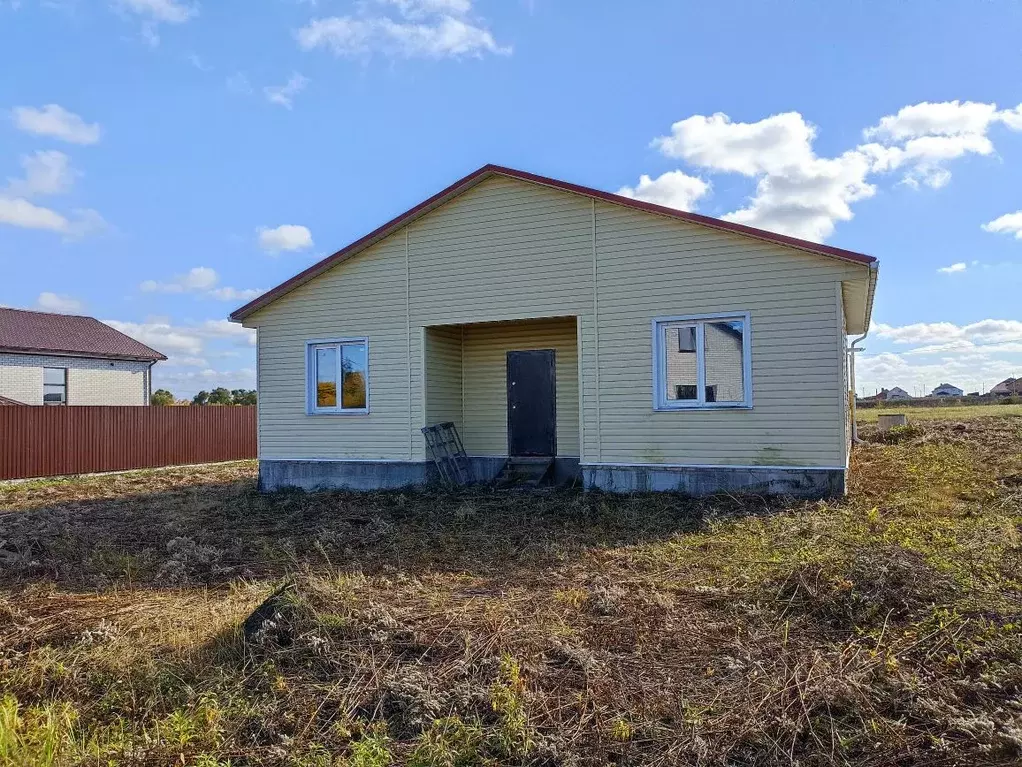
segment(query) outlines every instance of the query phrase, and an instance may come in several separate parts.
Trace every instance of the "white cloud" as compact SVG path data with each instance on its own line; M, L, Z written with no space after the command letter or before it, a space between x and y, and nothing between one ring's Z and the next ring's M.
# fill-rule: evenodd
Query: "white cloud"
M294 33L299 44L304 50L325 47L338 56L361 57L375 53L404 58L434 58L480 56L485 53L510 55L512 48L499 45L484 23L472 17L472 4L470 0L379 0L375 3L363 3L360 15L337 16L315 19ZM385 14L386 9L396 11L396 18Z
M81 312L84 308L84 303L77 299L67 295L61 295L51 292L41 292L37 299L37 307L42 310L51 312L62 313L70 313Z
M201 337L220 339L228 339L243 345L256 346L256 331L225 319L207 320L196 327L196 331Z
M900 140L929 135L951 136L984 133L997 114L996 104L956 101L937 103L925 102L901 108L896 114L883 117L878 124L864 131L864 137Z
M48 104L41 108L20 106L13 109L13 116L16 126L21 130L38 135L42 135L77 144L94 144L99 141L101 133L99 123L88 124L78 115L67 110L56 104Z
M35 196L61 194L70 191L77 177L82 174L70 167L70 158L60 151L51 150L47 151L37 151L34 155L22 156L21 163L26 175L23 179L9 178L7 189L3 192L4 196L29 198Z
M70 218L49 208L38 206L23 198L7 198L0 195L0 223L18 227L56 232L64 235L65 239L78 239L106 228L106 223L97 211L86 209L74 209Z
M856 151L850 151L832 159L816 157L812 145L818 131L796 111L772 116L754 123L734 123L726 114L718 113L709 117L697 115L672 124L670 135L655 139L653 145L666 155L714 172L728 172L758 178L756 192L746 207L725 215L723 219L821 242L832 233L836 222L853 218L850 203L870 197L875 193L875 187L865 181L873 163L868 156Z
M262 289L238 289L231 287L221 287L208 292L207 295L222 301L226 301L247 302L266 292Z
M217 287L220 277L214 269L200 266L192 268L186 273L177 275L169 281L146 280L139 285L139 289L143 292L173 294L192 293L223 301L248 301L264 292L259 289L239 289L227 286Z
M117 4L121 7L155 22L162 22L174 24L184 23L197 14L197 8L174 0L117 0Z
M970 154L985 156L993 154L994 146L987 133L993 125L1002 124L1013 130L1022 130L1022 106L1013 110L998 110L996 104L954 100L947 102L924 102L903 107L896 114L883 117L878 124L863 131L864 138L878 140L887 153L878 170L893 170L903 166L909 167L903 179L909 186L918 187L921 182L933 188L941 188L950 181L951 173L942 163Z
M0 197L0 224L6 224L23 228L47 230L57 232L67 232L71 224L67 218L53 210L35 205L24 199L16 198L11 199Z
M203 351L203 339L193 329L172 326L168 321L156 320L141 323L125 322L114 320L102 320L107 324L127 335L169 356L176 353L191 356L198 356Z
M154 48L158 47L160 43L158 28L160 23L181 24L186 22L198 13L198 6L186 4L177 0L114 0L115 7L134 14L142 19L140 33L143 40L149 47Z
M965 272L967 269L967 264L963 262L958 262L948 266L939 268L936 270L940 273L951 274Z
M153 280L147 280L140 284L139 288L144 292L179 293L208 290L214 287L218 281L218 276L215 270L207 267L194 267L185 274L177 275L169 282L160 282Z
M270 102L284 107L290 110L293 105L293 98L305 88L310 80L298 73L293 73L286 84L282 86L270 86L264 87L263 91L266 98Z
M107 320L103 321L120 331L174 358L181 356L193 358L203 356L208 342L224 342L246 348L254 347L256 342L256 332L224 319L203 321L196 323L175 326L168 318L152 317L141 323Z
M863 131L867 141L833 157L818 157L813 147L818 129L797 112L776 114L752 123L733 122L727 114L695 115L673 123L670 133L651 142L661 153L712 173L736 173L756 180L756 190L746 206L724 215L724 219L821 242L831 235L837 222L853 218L852 204L876 195L872 176L901 169L903 184L916 188L925 185L937 190L950 182L951 174L944 164L965 155L991 155L995 150L988 133L992 125L1002 124L1013 130L1022 130L1022 105L1014 110L999 110L995 104L952 102L915 104L882 118L877 125Z
M679 170L665 172L654 180L647 175L641 175L637 187L623 186L616 194L686 211L694 210L696 202L710 191L710 184L699 178L688 175Z
M1013 234L1016 239L1022 239L1022 210L1016 212L1003 215L989 222L982 225L982 230L993 233L998 233Z
M269 253L277 253L281 251L295 251L304 249L314 246L310 230L306 226L285 224L274 228L261 227L257 229L258 241L261 248Z
M798 112L791 112L772 116L754 123L733 123L726 114L717 113L709 117L698 115L674 123L671 127L671 135L659 137L652 142L664 155L685 160L693 165L719 172L736 172L748 176L770 173L782 173L790 168L804 166L814 158L811 145L816 133L815 127L806 122Z
M1022 321L986 319L977 322L961 326L948 322L926 323L917 323L901 326L892 326L882 323L875 323L870 330L880 337L891 340L898 344L927 344L944 343L957 340L966 340L978 345L1022 341Z

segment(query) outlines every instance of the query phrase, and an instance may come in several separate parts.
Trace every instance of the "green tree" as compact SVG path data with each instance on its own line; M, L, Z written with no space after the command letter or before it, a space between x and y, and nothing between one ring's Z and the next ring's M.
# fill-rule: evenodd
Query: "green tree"
M234 405L255 405L257 402L257 397L256 390L235 389L231 391L232 401Z
M233 402L230 391L223 387L217 387L209 393L209 396L206 404L213 405L231 405Z
M151 393L151 405L158 406L169 406L174 404L175 399L172 393L165 389L159 389Z
M192 400L192 405L205 405L209 403L209 393L204 390L202 390L195 395Z

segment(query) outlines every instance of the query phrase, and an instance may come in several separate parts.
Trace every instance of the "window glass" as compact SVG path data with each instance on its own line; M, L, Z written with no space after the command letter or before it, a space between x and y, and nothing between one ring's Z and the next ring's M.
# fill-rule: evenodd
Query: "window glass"
M704 345L706 402L743 402L745 398L743 349L744 345L744 322L740 320L729 320L717 322L705 322L703 327Z
M43 368L43 400L44 404L66 404L66 390L67 370L64 368Z
M346 409L364 409L367 405L367 354L365 344L346 344L342 347L342 407Z
M329 347L318 347L315 354L316 366L316 404L317 408L336 407L337 403L337 347L331 346Z
M678 324L670 323L662 326L665 340L661 347L666 349L665 396L666 400L697 400L698 377L696 347L696 326L691 324Z
M678 350L681 352L696 353L696 339L697 335L695 326L682 326L677 328L678 340Z

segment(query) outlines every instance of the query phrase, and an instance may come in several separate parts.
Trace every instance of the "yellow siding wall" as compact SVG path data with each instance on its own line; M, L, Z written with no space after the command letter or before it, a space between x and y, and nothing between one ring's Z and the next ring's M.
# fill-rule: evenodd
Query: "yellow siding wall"
M836 338L838 282L856 274L854 265L605 203L597 203L599 350L599 418L587 411L585 458L588 462L843 466L842 430L839 397L841 383ZM748 311L751 315L753 402L752 410L698 410L658 412L651 409L651 321L652 317ZM587 398L590 368L586 366Z
M583 462L803 465L844 465L841 348L837 338L839 281L864 281L866 268L524 182L494 177L251 315L244 324L259 328L260 451L264 458L355 458L424 459L425 451L419 430L425 421L456 413L455 397L427 404L422 391L453 386L449 371L424 369L423 358L450 348L426 326L578 315L581 370ZM754 409L670 412L652 411L651 320L654 316L750 311ZM370 416L305 416L304 343L309 339L365 335L370 338ZM464 430L470 453L506 452L503 356L513 338L492 337L464 347L465 372L488 370L478 384L480 397L466 390ZM572 391L560 374L571 369L568 322L558 344L558 439L561 454L577 454L578 429L568 420L580 407L560 400ZM532 338L516 348L538 348Z
M426 408L425 425L431 425L449 421L453 422L464 437L464 426L462 396L463 381L462 362L462 329L460 325L425 328L425 357L426 361L425 376Z
M409 340L416 355L421 345L417 333L408 336L405 296L404 233L399 232L373 247L372 251L322 275L259 311L250 323L258 327L259 450L263 458L307 458L408 459L411 448L412 424L421 420L420 397L409 397L408 374ZM369 342L370 415L306 415L305 344L307 340L368 336Z
M507 455L507 399L506 354L514 350L549 349L555 350L557 440L557 453L563 456L579 456L578 350L576 340L576 319L572 317L547 320L464 326L464 422L463 441L469 455Z

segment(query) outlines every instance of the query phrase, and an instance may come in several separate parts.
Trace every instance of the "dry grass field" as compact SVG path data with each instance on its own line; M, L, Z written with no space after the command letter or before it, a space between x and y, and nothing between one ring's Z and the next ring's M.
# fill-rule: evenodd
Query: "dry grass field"
M864 426L867 442L856 451L849 497L827 503L728 497L694 500L669 495L618 497L568 491L533 495L510 492L257 494L251 463L0 486L0 765L448 765L927 765L1020 764L1022 745L1022 417L988 416L962 421L925 421L881 438Z
M932 420L945 421L970 421L977 418L1000 417L1011 417L1022 418L1022 404L965 405L941 407L927 406L914 406L910 403L887 403L881 408L857 408L858 421L862 424L876 424L879 416L884 414L905 413L911 421L923 420L928 421Z

